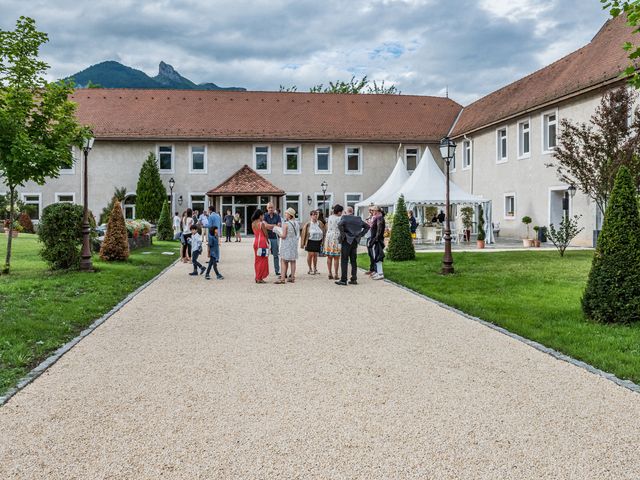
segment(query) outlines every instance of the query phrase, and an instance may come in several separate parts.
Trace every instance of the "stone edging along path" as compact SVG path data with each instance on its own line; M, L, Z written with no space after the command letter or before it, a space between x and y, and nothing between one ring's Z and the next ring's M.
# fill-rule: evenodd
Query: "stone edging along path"
M7 391L3 396L0 396L0 407L7 403L13 396L23 389L41 375L49 368L53 365L76 345L121 309L140 293L176 264L179 259L177 259L152 278L132 292L123 299L108 312L101 317L97 319L77 336L65 344L60 347L51 355L33 369L18 382L16 386Z
M466 313L453 307L392 281L385 279L384 281L419 297L425 300L457 314L467 319L481 324L487 327L510 337L533 348L549 355L559 360L564 361L589 372L604 378L624 388L640 394L640 386L629 380L623 380L612 374L599 369L591 365L573 358L562 353L514 333L499 326Z

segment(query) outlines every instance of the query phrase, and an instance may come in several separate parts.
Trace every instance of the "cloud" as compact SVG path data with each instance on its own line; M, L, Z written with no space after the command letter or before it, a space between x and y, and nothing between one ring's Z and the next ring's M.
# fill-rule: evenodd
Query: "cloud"
M42 49L42 56L51 66L51 79L67 76L98 62L114 59L155 76L160 59L172 64L180 73L194 81L241 86L254 90L277 90L280 85L297 85L301 92L316 84L364 75L370 79L396 85L404 94L440 95L448 85L451 97L464 104L519 78L587 43L606 19L598 3L579 0L388 0L317 1L305 0L208 1L204 0L113 0L109 1L63 0L51 1L0 0L0 29L11 29L20 15L34 16L40 29L48 33L51 41Z

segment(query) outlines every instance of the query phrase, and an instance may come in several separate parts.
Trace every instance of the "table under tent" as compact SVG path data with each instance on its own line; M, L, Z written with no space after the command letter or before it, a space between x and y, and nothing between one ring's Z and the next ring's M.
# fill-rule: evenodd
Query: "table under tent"
M392 173L385 183L372 195L355 206L362 210L372 204L387 208L392 212L400 196L403 195L407 208L413 210L418 222L416 237L417 243L441 242L443 235L443 225L433 224L426 214L428 207L435 207L444 210L446 177L436 162L427 147L418 165L413 174L409 175L403 162L399 159ZM474 207L474 217L472 235L477 233L477 219L479 211L478 206L482 205L485 227L486 243L494 243L494 238L492 226L492 208L491 201L468 193L454 183L450 183L451 227L453 240L460 242L463 236L463 229L459 207L467 205ZM397 185L404 177L404 181L399 187Z

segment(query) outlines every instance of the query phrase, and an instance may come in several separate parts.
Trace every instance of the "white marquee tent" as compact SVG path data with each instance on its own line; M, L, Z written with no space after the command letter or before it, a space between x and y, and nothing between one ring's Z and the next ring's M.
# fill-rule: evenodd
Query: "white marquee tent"
M356 208L365 208L371 205L387 205L388 199L393 198L394 196L406 181L410 178L410 174L408 173L401 157L399 157L394 169L388 178L376 192L366 199L356 204Z

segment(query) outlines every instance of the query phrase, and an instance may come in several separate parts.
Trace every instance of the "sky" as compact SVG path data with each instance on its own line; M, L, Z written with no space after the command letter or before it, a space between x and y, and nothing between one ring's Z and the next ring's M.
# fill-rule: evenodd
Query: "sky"
M102 61L115 60L155 77L160 60L170 64L180 73L196 83L213 82L221 86L238 86L253 90L278 90L280 85L297 86L299 91L307 91L312 85L367 75L369 79L395 86L404 94L443 96L448 89L450 97L465 105L556 60L588 43L608 17L598 0L376 0L372 1L298 0L109 0L0 0L0 29L12 30L19 15L36 19L38 29L49 34L49 42L42 48L41 56L50 66L49 79L63 78Z

